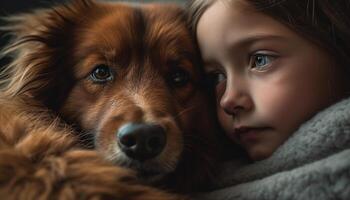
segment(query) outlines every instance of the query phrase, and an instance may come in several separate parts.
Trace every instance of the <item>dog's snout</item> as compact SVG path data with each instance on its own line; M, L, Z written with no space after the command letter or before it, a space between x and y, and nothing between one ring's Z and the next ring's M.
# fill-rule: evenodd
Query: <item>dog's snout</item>
M121 127L117 132L117 137L118 143L121 149L128 157L141 161L147 160L155 157L160 154L165 146L166 142L166 134L164 129L160 125L150 124L142 123L144 124L138 124L130 123Z

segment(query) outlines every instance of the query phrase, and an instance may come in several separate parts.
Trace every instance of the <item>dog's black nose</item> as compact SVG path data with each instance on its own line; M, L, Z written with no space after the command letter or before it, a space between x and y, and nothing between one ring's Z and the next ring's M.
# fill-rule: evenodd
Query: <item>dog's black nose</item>
M122 151L129 157L140 161L144 161L155 157L160 154L165 146L166 142L166 135L165 131L161 126L153 124L138 124L130 123L123 126L118 130L117 135L118 143Z

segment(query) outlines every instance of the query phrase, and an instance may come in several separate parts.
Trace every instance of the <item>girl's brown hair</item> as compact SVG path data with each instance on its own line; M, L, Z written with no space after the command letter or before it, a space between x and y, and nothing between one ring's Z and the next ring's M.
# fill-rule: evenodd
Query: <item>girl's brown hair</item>
M244 0L257 10L276 19L304 37L315 43L322 48L329 52L337 63L344 67L347 72L350 72L350 0L267 0ZM190 17L190 21L193 32L195 34L197 23L201 16L208 7L217 0L191 0L188 5L188 12ZM235 0L226 0L230 2Z

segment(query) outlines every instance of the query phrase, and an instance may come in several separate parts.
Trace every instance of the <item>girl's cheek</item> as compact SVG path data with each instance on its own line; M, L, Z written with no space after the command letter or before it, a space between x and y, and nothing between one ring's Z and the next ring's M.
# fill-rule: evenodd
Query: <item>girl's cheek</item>
M226 89L226 81L222 81L216 85L216 93L217 105L216 110L217 108L217 114L218 120L222 128L224 129L225 133L232 133L233 131L233 120L232 116L224 111L220 104L221 99L225 93ZM234 138L229 137L232 141L233 142L238 143Z
M223 82L218 83L215 88L216 92L216 96L218 107L220 107L220 101L224 94L226 89L226 81L221 81Z
M217 110L217 114L219 122L224 131L227 135L229 139L233 142L238 144L237 138L232 137L233 135L228 133L232 133L234 131L233 128L233 120L232 116L228 115L222 108L218 106Z

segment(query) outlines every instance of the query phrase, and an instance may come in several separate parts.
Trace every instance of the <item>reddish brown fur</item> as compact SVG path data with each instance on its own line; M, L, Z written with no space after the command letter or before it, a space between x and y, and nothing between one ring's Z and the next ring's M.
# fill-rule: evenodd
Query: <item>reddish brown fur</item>
M137 183L136 179L139 166L135 167L133 163L121 155L115 137L115 131L124 124L130 122L143 122L159 124L167 130L167 144L162 153L154 159L141 164L141 168L154 168L160 175L156 179L152 179L150 183L164 186L175 191L194 191L209 179L215 144L213 122L209 116L206 93L201 85L200 74L197 64L196 50L186 26L182 11L177 6L156 4L137 6L120 3L115 4L99 3L80 0L67 5L9 19L12 24L8 28L15 36L14 42L5 53L15 55L15 59L1 75L5 77L1 83L0 117L0 196L6 199L85 199L92 197L107 199L177 199L181 198ZM90 80L89 75L96 65L103 63L109 66L116 72L113 81L98 85ZM190 78L188 83L183 86L174 86L169 80L179 67L186 71ZM93 143L97 151L88 150L81 147L91 148ZM119 166L129 167L137 171L132 171ZM101 159L100 154L108 160Z

